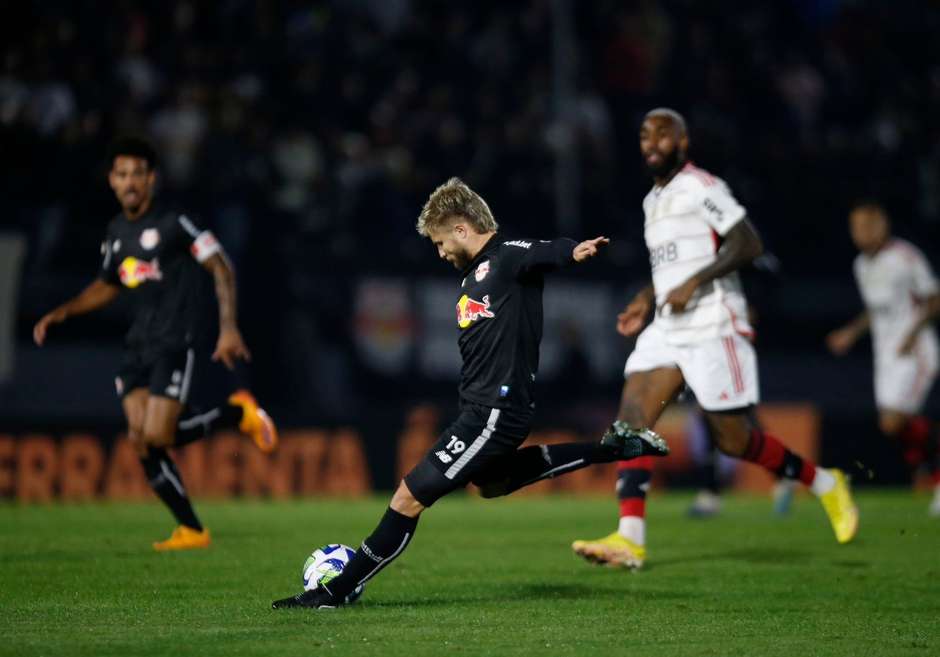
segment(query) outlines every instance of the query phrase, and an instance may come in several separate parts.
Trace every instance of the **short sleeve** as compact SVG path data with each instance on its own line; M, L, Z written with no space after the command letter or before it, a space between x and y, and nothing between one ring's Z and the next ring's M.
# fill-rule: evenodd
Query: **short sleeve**
M115 244L109 230L101 244L101 263L98 275L98 278L109 284L118 285L120 281L118 273L118 264L116 260L114 249Z
M185 243L188 247L193 257L201 264L217 253L221 252L221 246L211 231L204 229L196 224L193 220L186 215L180 214L177 219L177 224L183 234Z
M705 220L720 236L724 236L737 224L746 217L746 211L734 197L726 184L719 179L715 179L713 183L704 185L701 190L701 196L702 214Z
M929 297L940 292L940 286L929 262L922 254L918 254L913 263L913 282L914 294L921 298Z

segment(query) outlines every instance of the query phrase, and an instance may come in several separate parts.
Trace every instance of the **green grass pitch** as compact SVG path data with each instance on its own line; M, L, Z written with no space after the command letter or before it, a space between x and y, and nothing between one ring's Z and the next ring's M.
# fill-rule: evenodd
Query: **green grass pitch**
M425 516L407 553L368 585L362 601L347 609L318 612L270 610L270 600L299 591L301 567L308 552L327 541L356 545L383 512L385 497L362 501L200 502L197 507L215 537L208 551L168 554L152 553L149 541L167 536L172 526L167 512L157 504L0 507L0 655L32 656L267 655L474 656L593 655L807 655L940 655L940 521L926 517L927 498L902 490L861 494L862 527L856 543L838 547L817 502L799 497L789 518L773 517L766 498L728 498L721 518L694 521L683 517L689 495L659 495L650 503L650 559L647 569L637 574L584 564L570 553L570 540L605 535L615 526L616 508L613 499L527 498L486 501L460 496L443 500Z

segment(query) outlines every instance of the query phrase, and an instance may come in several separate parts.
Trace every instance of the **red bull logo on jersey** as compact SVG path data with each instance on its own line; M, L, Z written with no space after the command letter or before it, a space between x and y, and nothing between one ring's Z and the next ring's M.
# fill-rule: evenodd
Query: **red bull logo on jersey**
M162 273L157 259L149 261L142 260L128 255L120 264L118 270L119 279L124 286L130 288L137 288L140 284L149 280L158 281L162 279Z
M460 328L466 328L479 319L484 318L492 318L496 315L489 309L490 304L489 295L483 296L482 301L478 301L471 298L467 295L463 295L459 300L456 307L457 313L457 323Z

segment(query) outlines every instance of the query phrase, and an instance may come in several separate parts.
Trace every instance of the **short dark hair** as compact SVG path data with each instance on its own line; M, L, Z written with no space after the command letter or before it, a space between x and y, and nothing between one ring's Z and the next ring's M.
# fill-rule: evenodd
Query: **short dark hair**
M887 218L889 214L884 204L879 199L872 197L860 197L851 204L850 211L853 211L863 209L870 209L878 211Z
M115 139L108 148L108 160L109 166L113 166L114 159L119 156L128 156L143 159L147 162L148 167L152 170L157 168L158 160L156 150L151 142L141 137L131 136L122 136Z

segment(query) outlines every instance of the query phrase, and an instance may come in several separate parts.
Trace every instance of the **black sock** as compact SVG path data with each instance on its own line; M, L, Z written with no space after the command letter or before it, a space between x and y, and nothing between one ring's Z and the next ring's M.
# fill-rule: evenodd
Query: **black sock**
M215 431L237 427L242 420L243 412L241 406L226 403L202 413L192 414L180 419L177 426L176 439L174 445L178 447L197 441L209 436Z
M484 497L494 497L508 494L525 486L547 479L578 470L596 463L606 463L618 460L617 452L612 448L597 443L578 442L553 445L539 445L522 448L502 459L491 467L479 481L473 481L479 486Z
M698 474L697 478L700 487L716 495L720 494L721 486L719 474L719 456L717 452L714 448L709 448L707 451L703 461L698 465Z
M179 524L201 531L203 527L196 516L182 483L182 480L175 464L164 448L149 448L147 456L140 459L150 486L158 496L171 511Z
M370 536L365 539L353 558L348 563L341 574L332 580L324 587L336 598L341 601L359 586L375 575L404 551L414 534L418 518L411 518L388 508L377 526Z

